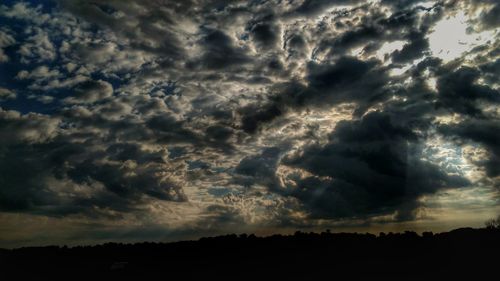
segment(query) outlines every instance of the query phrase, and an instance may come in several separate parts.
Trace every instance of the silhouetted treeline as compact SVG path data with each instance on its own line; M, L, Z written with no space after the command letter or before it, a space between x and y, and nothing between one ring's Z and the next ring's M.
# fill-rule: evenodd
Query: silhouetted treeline
M499 280L500 229L481 229L463 228L444 233L435 234L428 232L419 235L414 232L381 234L377 236L372 234L334 233L309 233L297 232L293 235L277 235L266 237L257 237L253 235L229 235L190 241L171 243L143 243L131 244L109 243L95 246L61 247L32 247L0 251L0 264L2 276L29 277L40 278L45 275L51 278L95 277L104 278L111 277L144 279L158 276L162 280L180 279L215 280L222 278L235 280L265 278L314 280L320 278L327 280L345 280L375 278L406 280L447 280L452 277L476 280Z

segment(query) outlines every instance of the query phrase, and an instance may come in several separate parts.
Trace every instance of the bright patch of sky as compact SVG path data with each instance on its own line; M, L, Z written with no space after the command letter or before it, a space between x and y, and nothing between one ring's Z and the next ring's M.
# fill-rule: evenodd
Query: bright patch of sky
M468 21L470 18L462 11L455 14L444 19L438 22L429 36L429 42L431 51L433 56L441 58L443 61L448 62L462 56L463 54L477 46L487 43L491 38L495 38L496 31L485 31L477 33L469 31Z
M405 41L399 40L395 40L397 41L388 42L384 43L380 49L376 52L376 57L383 61L387 64L390 63L390 59L385 61L385 57L387 55L393 54L392 53L397 50L401 50L406 43Z

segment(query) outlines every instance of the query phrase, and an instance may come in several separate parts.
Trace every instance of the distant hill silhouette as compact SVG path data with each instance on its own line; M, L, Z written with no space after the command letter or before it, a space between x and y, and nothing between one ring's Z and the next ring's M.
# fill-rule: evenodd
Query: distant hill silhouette
M293 279L312 280L380 280L396 279L401 280L448 280L452 278L479 280L499 280L500 229L481 229L463 228L437 234L425 231L421 236L414 232L380 234L332 233L328 232L316 233L297 232L293 235L275 235L267 237L257 237L253 235L229 235L175 243L148 243L126 244L110 243L94 246L60 247L56 246L23 248L0 251L0 267L2 276L29 277L39 280L43 277L58 278L98 278L152 280L217 280L221 279L242 280L274 279L279 280Z

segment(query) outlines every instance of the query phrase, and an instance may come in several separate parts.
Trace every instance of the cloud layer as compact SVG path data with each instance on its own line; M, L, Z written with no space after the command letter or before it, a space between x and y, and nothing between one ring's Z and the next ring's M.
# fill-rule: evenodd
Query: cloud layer
M157 240L174 232L179 238L228 231L283 231L294 228L421 223L426 220L448 219L466 202L482 199L481 215L497 212L500 174L499 50L500 6L496 1L198 1L78 1L8 1L0 7L0 211L7 221L15 214L30 219L49 219L63 225L79 225L95 234L126 228L135 233L142 227L158 231ZM75 234L57 234L78 241L82 227ZM446 200L460 193L462 202ZM13 237L1 240L5 245L15 241ZM34 242L44 240L34 236L25 239Z

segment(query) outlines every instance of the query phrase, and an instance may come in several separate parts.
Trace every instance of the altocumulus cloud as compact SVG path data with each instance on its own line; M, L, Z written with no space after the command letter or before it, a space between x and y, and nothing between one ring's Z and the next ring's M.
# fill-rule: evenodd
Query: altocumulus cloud
M7 226L1 230L0 244L9 246L63 241L67 243L94 242L105 240L178 239L231 231L288 231L295 228L346 227L381 228L400 223L409 226L444 220L449 224L461 225L458 214L468 202L487 202L474 208L476 225L498 210L500 169L499 55L500 3L488 0L446 1L214 1L5 1L0 7L0 216ZM451 40L435 37L455 21L459 23L449 30ZM44 224L58 226L43 237L35 233L46 228ZM462 194L460 203L450 200Z

